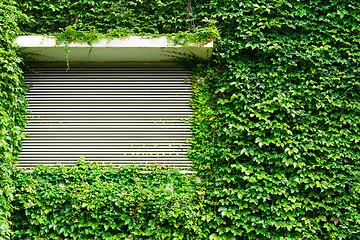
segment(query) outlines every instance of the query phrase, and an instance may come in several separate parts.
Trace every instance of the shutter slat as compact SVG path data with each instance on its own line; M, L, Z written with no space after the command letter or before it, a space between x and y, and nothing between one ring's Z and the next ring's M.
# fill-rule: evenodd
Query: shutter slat
M50 165L73 165L83 155L87 161L118 165L138 164L142 166L149 164L161 164L176 167L190 168L192 162L186 157L191 145L187 141L191 136L189 119L193 113L188 103L192 93L189 72L181 68L148 67L130 68L73 68L67 72L57 68L42 68L26 74L26 83L30 89L27 95L29 103L27 120L29 124L25 130L29 135L23 142L23 149L19 156L19 167L26 168L33 167L39 164Z

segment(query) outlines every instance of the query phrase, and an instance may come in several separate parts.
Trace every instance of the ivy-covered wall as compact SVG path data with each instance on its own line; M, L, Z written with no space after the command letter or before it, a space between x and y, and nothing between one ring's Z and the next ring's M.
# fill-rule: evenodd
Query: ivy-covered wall
M194 105L200 106L205 102L206 107L198 107L195 115L193 148L191 156L201 177L207 185L207 203L213 207L208 222L215 239L360 239L360 198L360 124L360 2L336 0L284 1L271 0L213 1L214 16L218 22L221 34L213 64L205 70L205 76L199 79L199 88L207 93L198 97Z
M121 32L135 34L159 34L174 33L181 31L193 30L207 24L207 19L210 14L209 9L210 1L206 0L187 1L179 0L171 0L167 1L159 0L107 0L103 1L87 0L76 0L48 1L34 0L30 1L24 0L20 0L21 9L29 16L29 21L21 26L22 30L27 33L34 33L41 34L58 32L65 29L70 26L77 30L92 31L100 33Z
M0 238L8 238L11 224L14 239L123 239L128 236L137 239L360 239L360 129L360 2L355 0L300 1L292 0L170 0L94 1L90 0L62 1L18 1L7 1L0 3L1 39L1 145ZM194 109L192 151L188 154L194 162L195 176L182 176L172 171L156 168L149 174L140 174L137 168L115 170L103 169L90 164L79 163L78 167L53 169L40 168L31 173L14 171L11 166L19 150L25 103L19 57L12 43L13 37L19 33L17 26L25 33L48 34L66 32L84 37L105 34L116 36L127 34L168 34L184 31L195 32L203 27L216 26L220 33L212 61L205 63L197 63L193 68L193 97L191 104ZM27 15L27 21L15 7Z
M14 210L12 220L14 230L13 239L140 239L148 238L153 239L168 239L205 238L201 228L201 210L203 206L204 198L203 190L195 176L180 173L176 171L155 166L144 169L135 166L116 169L102 167L96 164L88 164L81 160L76 166L51 169L44 167L39 167L31 174L20 171L15 172L14 180L18 194L14 203Z
M25 112L26 100L24 95L25 89L23 80L22 71L20 67L21 59L13 43L13 38L19 33L18 22L25 17L15 6L15 1L0 1L0 31L1 35L0 40L0 240L9 235L10 231L9 225L9 220L11 207L10 202L13 198L13 194L14 186L11 177L12 164L16 163L16 156L19 152L21 148L21 140L25 135L20 131L25 127L25 122L23 116Z

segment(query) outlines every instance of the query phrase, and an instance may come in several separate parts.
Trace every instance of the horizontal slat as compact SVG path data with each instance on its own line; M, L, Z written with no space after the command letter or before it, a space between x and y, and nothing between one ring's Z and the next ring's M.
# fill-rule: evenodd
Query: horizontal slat
M190 147L189 143L184 143L186 139L170 139L173 141L169 141L169 139L134 139L130 140L124 139L114 139L110 142L109 139L63 139L65 138L59 139L43 139L37 138L39 139L25 140L26 144L23 145L23 149L28 148L54 147L69 146L81 147L104 146L118 146L120 147L133 145L135 149L139 143L142 147L151 146L155 145L160 146L163 144L169 146L176 146L180 148L185 147Z
M67 72L63 69L51 68L40 69L35 73L26 73L26 82L30 89L26 96L30 103L27 109L30 113L27 117L29 123L25 131L29 135L23 142L23 150L19 156L19 166L26 168L40 164L52 165L58 162L67 165L74 164L81 156L85 156L86 160L122 165L127 164L138 164L142 166L149 164L161 164L176 167L189 167L192 162L186 157L191 145L186 141L191 138L189 118L192 114L192 110L187 103L192 95L189 72L181 68L133 68L73 68Z
M88 75L92 78L99 76L101 77L106 76L114 76L119 77L127 75L134 76L147 76L162 75L160 76L174 75L189 76L189 72L180 70L176 71L172 71L168 69L162 69L151 71L153 70L139 68L138 70L127 70L121 69L117 70L111 69L105 69L101 71L95 70L90 69L86 71L82 70L72 71L74 70L64 71L52 70L48 70L32 72L28 72L25 74L29 77L35 76L40 77L54 77L56 76L61 77L74 76L78 76L85 79Z
M34 74L45 73L49 74L58 73L64 73L83 72L87 73L92 72L97 73L102 72L111 73L116 72L114 73L129 72L136 72L140 71L145 72L160 72L158 71L167 72L178 72L183 73L188 72L185 68L181 67L155 67L151 66L133 67L128 67L122 66L124 67L90 67L92 68L85 67L81 67L71 68L67 70L65 68L51 67L44 67L38 68L32 71L27 72L27 74Z
M100 116L98 112L82 111L84 112L69 112L71 111L65 112L66 111L60 112L50 112L52 113L47 112L33 111L31 112L34 117L40 116L44 117L48 116L52 117L57 116L70 116L74 117L77 116L81 117L90 115L95 116L111 117L118 116L135 116L150 115L158 117L156 118L160 118L163 116L177 116L181 117L182 116L187 117L191 116L192 112L191 110L187 110L179 111L177 110L167 111L167 109L163 109L162 111L158 110L153 110L153 112L150 108L147 112L143 111L140 112L135 109L127 109L127 111L111 112L104 112Z
M102 138L94 139L68 139L64 138L60 139L56 138L52 139L48 138L32 138L31 140L27 139L23 141L27 143L23 145L23 149L30 146L32 147L39 146L60 146L64 145L69 146L67 145L78 146L99 146L108 145L112 146L135 145L139 144L144 145L151 145L149 144L155 145L168 144L169 146L176 145L180 147L188 145L185 142L184 144L185 138L181 138L171 139L172 141L170 143L169 139L158 139L160 138L152 139L145 139L141 138L131 139L112 139L111 142L107 138L101 139Z
M49 86L41 86L37 85L34 87L30 87L29 93L30 92L35 92L33 91L44 92L57 92L64 91L64 90L68 92L75 91L79 92L94 91L101 91L106 92L115 90L117 91L121 90L123 91L136 89L134 90L157 90L161 91L166 90L189 90L192 88L189 86L179 85L167 86L161 85L163 84L151 85L152 86L142 84L140 85L130 84L132 85L110 85L106 86L105 84L100 84L93 86L85 85L85 86L70 84L63 86L51 86L51 90L49 90Z
M74 118L66 119L65 121L61 121L64 119L54 118L48 118L44 119L34 118L29 118L28 121L28 126L45 123L50 124L55 124L59 123L62 124L83 125L90 124L94 125L101 124L101 125L106 124L115 124L113 125L119 124L132 123L137 124L135 123L144 124L157 123L162 124L160 123L169 124L184 124L184 121L180 119L174 119L168 118L164 119L152 118L141 119L137 118L118 119L114 118L99 119L93 118L95 119L81 118Z
M56 134L56 132L60 133L77 133L81 134L85 133L94 133L94 134L107 132L118 133L131 132L135 133L139 132L143 133L152 132L157 132L161 133L165 132L168 133L177 132L182 132L186 129L189 129L189 127L166 127L166 128L159 126L155 126L147 127L145 126L141 127L127 126L123 126L120 128L112 128L104 126L99 126L93 127L90 126L86 127L53 127L31 128L27 128L26 133L45 133Z
M34 138L43 137L47 137L52 136L57 138L64 137L69 137L73 138L77 137L82 138L93 138L102 137L106 138L115 137L124 137L131 138L131 137L135 138L143 136L144 137L145 136L149 138L152 137L152 138L159 137L168 137L168 139L170 139L174 137L185 137L190 138L192 134L179 132L174 133L158 132L140 132L136 133L129 131L131 132L118 132L110 133L112 132L107 133L97 132L99 133L93 132L88 133L84 132L74 132L68 133L70 132L56 133L57 134L52 133L48 133L46 132L42 133L34 132L30 134L30 137Z
M124 165L132 165L134 164L143 166L156 164L158 165L171 166L184 167L188 167L190 166L192 162L188 160L188 161L175 160L171 159L165 159L164 161L160 161L155 159L151 159L144 161L140 161L128 160L125 158L120 158L115 159L106 160L100 159L86 159L86 161L91 162L96 162L100 164ZM41 159L41 164L44 165L56 165L69 166L73 165L77 163L77 160L69 159L68 160L54 161L50 159ZM39 165L39 160L35 159L36 160L25 160L21 163L18 164L19 167L34 167L38 165Z
M59 111L60 108L63 111L90 111L88 110L95 111L106 111L110 110L113 112L117 112L125 110L129 110L137 111L144 110L149 111L149 110L153 111L162 110L171 110L182 111L186 110L191 111L190 107L182 105L178 106L136 106L138 107L130 106L107 106L103 105L105 106L75 106L71 107L67 106L58 107L60 106L49 108L45 106L43 107L37 106L39 107L30 107L26 110L31 111L35 111L35 110L39 111L44 110L42 111L54 112Z
M171 117L178 117L180 121L182 119L186 120L190 118L191 116L191 112L185 113L175 114L174 112L172 115L168 115L169 118L160 114L154 115L154 113L137 113L135 112L131 114L118 115L114 114L110 114L102 116L98 114L73 114L67 113L69 114L61 114L57 115L53 114L39 114L32 116L28 117L31 119L38 119L43 120L40 122L46 122L48 118L49 119L55 119L59 121L63 122L67 120L97 120L101 119L108 120L115 120L117 119L113 119L117 117L120 119L127 117L130 119L135 119L142 118L150 120L160 121L162 120L171 119Z
M177 168L190 168L191 162L189 161L164 161L160 162L155 160L151 161L151 160L148 161L138 162L122 160L117 160L113 159L108 161L100 160L96 159L98 160L89 160L88 162L96 163L100 165L111 165L117 167L127 166L136 164L137 165L141 167L143 167L153 165L167 166ZM73 160L58 162L56 162L46 161L44 159L42 165L47 166L71 166L76 164L78 160ZM25 163L20 165L20 164L17 166L24 168L29 168L37 166L36 161L26 161Z
M129 155L131 154L125 155L105 155L100 152L99 151L99 155L81 154L66 155L62 155L62 158L57 159L60 163L64 161L75 160L84 157L88 161L120 161L139 162L156 161L163 163L170 161L174 161L173 162L177 161L190 162L190 160L184 157L184 155L179 156L167 155L163 156L151 155ZM43 162L47 159L53 158L55 160L52 155L29 155L23 160L30 161L36 161L36 158L42 159Z
M34 97L59 98L66 98L70 97L77 98L101 98L99 99L111 97L109 98L118 97L124 97L133 98L138 96L141 97L148 97L152 96L157 97L169 97L174 98L178 96L183 97L187 97L191 96L185 91L175 91L167 90L162 92L153 90L153 93L150 89L149 91L143 90L144 91L139 90L135 90L133 91L113 92L109 93L93 92L94 93L86 92L78 92L74 91L74 92L55 93L51 94L52 93L45 93L47 94L41 93L31 92L26 95L28 98Z
M130 138L140 137L143 141L143 145L147 145L148 142L155 143L156 146L159 143L168 141L169 145L176 142L180 144L180 140L179 136L183 138L189 138L187 134L180 135L174 136L175 134L165 136L162 138L157 138L160 135L152 135L152 139L148 134L142 136L146 136L149 141L145 141L147 139L140 135L135 135L129 136L129 134L123 134L123 136L115 135L107 136L109 135L94 135L90 136L85 134L81 136L79 134L73 135L68 134L58 135L60 134L55 135L33 134L30 140L25 141L26 143L33 142L37 142L39 145L43 142L59 142L63 143L70 142L82 142L86 143L91 142L95 142L99 141L99 146L103 142L102 139L114 140L113 145L116 145L116 141L120 142L128 137L129 138L128 143L132 145L137 142L133 142ZM156 138L159 142L149 140L155 140ZM53 141L57 139L60 141ZM174 137L174 141L171 141ZM88 141L82 141L86 139ZM184 143L179 145L186 144Z
M162 154L169 155L182 155L186 153L186 149L177 149L173 148L163 149L159 149L155 148L151 149L124 149L112 148L114 149L108 148L99 148L98 151L95 149L88 149L83 148L75 149L52 149L44 148L41 152L37 149L24 149L22 153L23 155L24 153L28 154L34 155L32 154L45 155L49 154L52 155L60 155L65 156L75 154L83 154L87 155L91 154L112 155L126 154L131 155L164 155Z
M149 143L157 142L162 143L162 142L177 143L184 142L191 138L183 135L177 136L172 135L170 136L159 135L151 136L147 135L121 136L56 136L52 135L48 136L44 135L42 136L31 136L24 139L23 142L44 142L42 141L51 142L97 142L101 143L102 142L106 142L110 141L114 143L119 142L126 142L131 143L144 142L144 144Z
M171 164L160 164L163 166L170 167L174 169L180 169L179 173L180 172L186 174L194 174L195 172L190 170L191 168L190 164L177 164L179 165ZM98 162L99 166L106 165L104 166L109 165L108 166L112 165L113 167L118 168L134 165L133 163L125 164L109 162ZM20 164L17 166L27 171L32 171L34 167L38 166L38 164L35 164L21 165ZM71 167L76 164L76 161L66 164L64 163L59 166L67 167ZM157 163L151 163L151 162L147 164L135 164L140 167L140 168L155 164L158 165ZM51 168L55 168L59 165L54 164L41 164L44 166Z
M132 149L136 150L141 149L154 151L153 150L159 151L159 149L171 150L175 150L174 151L187 149L191 146L189 145L183 145L171 144L167 145L149 144L138 145L120 144L116 144L112 143L108 145L100 144L96 145L96 144L92 145L86 144L85 143L76 145L62 144L57 144L59 145L53 144L49 145L49 143L40 143L42 144L37 143L37 144L33 146L29 144L26 145L28 146L23 146L23 150L26 149L29 151L38 151L38 149L44 149L44 151L46 151L50 148L49 152L50 151L57 149L82 149L80 150L87 149L103 149L126 150ZM116 146L116 148L113 147Z
M28 124L28 129L33 128L39 128L58 127L62 127L66 128L67 127L71 128L80 127L82 128L87 127L91 127L98 126L102 128L119 127L123 126L126 127L133 126L152 127L150 126L159 127L176 127L174 128L183 127L190 127L190 124L185 124L180 122L160 121L135 122L130 121L124 122L116 122L110 121L106 123L102 122L76 122L70 123L62 122L58 122L48 123L50 122L42 123L32 123Z
M28 95L35 94L61 94L65 95L72 94L114 94L134 92L144 93L188 93L187 87L151 87L147 88L138 86L140 87L115 87L111 88L109 87L104 89L99 87L88 88L84 88L78 87L80 88L71 87L71 89L67 89L66 87L60 88L47 89L35 88L29 90Z
M145 74L156 73L162 72L163 73L177 73L184 74L189 72L184 68L180 68L158 67L160 68L148 67L113 67L83 68L75 67L77 68L71 68L67 70L64 68L59 68L53 67L55 68L40 68L30 72L31 71L27 72L28 75L37 74L55 75L60 73L62 74L74 74L81 73L82 76L89 73L96 74L114 74L112 73L119 74L128 73L135 74L141 72Z
M111 75L112 74L120 75L127 73L132 74L136 74L140 73L147 74L155 73L157 74L160 72L164 74L169 73L186 74L189 72L183 68L171 68L167 67L161 68L153 68L143 67L135 68L137 67L129 68L121 67L87 68L71 68L67 70L64 68L59 68L53 67L55 68L45 68L37 69L34 71L30 71L26 74L30 76L34 74L35 75L40 74L44 76L49 75L55 75L62 74L59 76L63 76L65 74L81 74L81 76L85 76L87 74L107 74Z
M181 100L177 101L176 100L167 102L163 101L156 101L158 102L152 101L136 102L129 100L124 101L116 101L118 102L110 101L91 101L85 102L71 101L73 102L67 101L57 101L60 103L46 102L47 103L41 102L32 102L28 107L37 108L45 108L43 107L54 108L75 107L75 108L79 107L83 108L84 107L88 108L91 107L95 108L107 106L105 107L123 107L123 106L127 107L140 108L144 107L146 108L150 106L157 106L162 107L171 106L171 107L175 106L179 106L189 108L188 101Z
M50 86L66 85L68 86L87 85L91 86L95 84L101 85L103 84L108 85L106 84L115 85L130 85L128 84L135 85L143 84L156 85L163 84L166 86L172 84L183 87L184 83L188 83L192 80L190 79L182 77L155 78L157 77L149 78L144 78L140 77L136 78L94 78L90 79L90 78L85 79L73 78L57 78L56 79L52 78L29 78L24 82L30 87L34 87L46 85Z
M51 103L56 102L81 102L85 101L94 102L102 102L123 101L131 101L135 102L144 101L154 100L159 101L166 101L166 99L173 101L187 101L190 99L190 95L185 97L183 96L176 96L176 98L169 98L171 99L161 96L136 96L118 97L120 96L114 97L101 98L99 97L96 98L92 97L70 97L66 98L62 97L32 97L26 96L26 98L31 102L29 103L47 102Z
M40 158L39 156L27 157L23 157L22 162L18 164L35 163L40 164L39 161L41 158L41 164L53 164L62 163L70 161L76 162L81 157L85 157L86 161L110 162L118 164L126 163L130 164L135 163L142 163L144 164L153 162L154 163L166 164L170 163L175 164L183 164L187 163L188 165L193 162L187 159L181 158L168 157L160 159L153 156L145 157L147 156L138 156L131 158L131 156L117 157L107 157L109 156L104 157L103 155L98 155L98 157L94 156L74 155L66 158L55 158L51 156Z
M178 80L183 79L183 81L185 81L189 79L187 75L176 74L154 75L155 74L148 75L144 74L144 75L125 74L120 76L112 74L106 75L93 75L89 74L84 77L80 74L76 75L77 74L67 75L62 75L62 77L59 73L59 75L52 75L44 77L43 77L39 75L30 77L28 75L27 80L27 82L38 81L42 81L44 80L57 82L54 80L59 80L64 81L69 80L82 81L87 80L92 81L105 80L107 81L116 79L121 80L126 80L126 81L134 79L137 80L150 80L154 81L174 79Z
M128 119L158 119L163 120L170 119L174 119L176 118L180 120L183 119L188 119L191 117L191 113L183 114L185 113L170 113L166 114L166 113L161 114L151 113L146 114L142 113L138 113L134 112L136 113L124 113L120 115L111 114L107 115L103 114L104 115L94 114L90 115L78 114L70 114L72 115L62 113L60 114L50 114L52 115L41 114L41 116L33 114L34 115L27 115L26 118L29 119L39 119L40 117L44 119L49 119L47 118L56 119L67 119L71 120L80 119L84 120L89 119L95 119L114 120L127 118Z
M89 124L85 126L83 125L73 126L75 125L65 125L57 124L59 125L51 124L48 125L40 124L41 126L31 124L27 126L27 131L34 132L55 131L59 130L60 131L68 131L70 132L78 130L79 132L83 131L98 132L103 132L111 130L115 130L120 132L127 131L135 129L138 129L138 131L147 131L145 130L154 131L169 131L169 132L181 130L186 130L190 129L190 126L182 125L174 125L164 124L163 126L159 125L128 125L130 126L124 125L109 125L105 126L100 124L96 125Z
M188 169L192 168L190 166L192 162L186 162L184 163L177 161L174 162L176 163L166 162L166 164L159 164L159 162L154 161L150 161L143 163L137 163L129 161L130 162L118 161L90 161L92 162L96 162L100 165L111 165L116 167L129 166L136 164L137 166L142 167L143 167L156 164L156 165L160 165L173 168L184 169ZM46 166L51 167L62 166L66 167L70 167L76 164L78 162L76 161L69 161L71 162L67 162L57 163L58 162L52 163L54 162L46 163L45 163L40 164ZM38 163L33 163L29 162L31 163L22 164L18 164L18 167L28 170L35 167L39 165ZM190 173L194 173L193 171L189 171Z
M110 107L123 106L129 106L127 107L134 106L184 106L189 107L188 105L188 101L184 100L185 101L182 100L178 101L170 101L166 102L162 101L163 102L155 101L144 101L143 103L139 102L127 101L120 101L122 102L116 101L107 101L99 102L101 101L87 102L71 102L67 101L61 102L57 101L57 103L52 102L48 101L46 103L34 102L30 103L29 106L34 108L37 107L43 108L44 107L48 107L55 108L59 107L62 108L70 106L77 107L91 107L106 106Z
M55 147L67 146L71 148L76 148L79 146L90 146L88 147L99 146L107 147L110 146L122 146L134 148L143 147L155 147L159 148L178 147L190 147L191 145L187 143L183 143L183 141L177 142L161 141L160 139L158 143L150 142L145 142L141 140L139 140L135 142L124 141L110 142L82 142L76 141L78 144L75 145L73 144L75 141L64 142L62 141L58 142L38 141L34 143L28 142L25 147L24 145L23 148L25 148L31 146L31 148L46 147L46 146L50 147L54 146Z
M137 87L141 86L148 87L160 87L158 88L165 87L184 87L189 88L189 86L184 85L184 80L182 79L177 80L173 79L164 80L160 81L147 80L138 81L140 80L123 81L119 82L119 80L115 80L111 81L81 81L62 81L50 82L52 81L44 82L46 81L40 82L36 81L36 83L34 86L34 81L25 82L29 88L33 89L54 88L58 88L69 87L73 88L86 87L100 87L104 88L115 87Z

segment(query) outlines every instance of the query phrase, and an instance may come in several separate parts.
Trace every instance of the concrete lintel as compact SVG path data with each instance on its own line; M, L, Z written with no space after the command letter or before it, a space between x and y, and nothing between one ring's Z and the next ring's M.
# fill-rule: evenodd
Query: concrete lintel
M102 39L91 44L74 42L69 44L70 51L68 56L70 62L74 61L91 62L109 62L113 61L117 62L126 61L173 61L180 57L185 57L191 55L204 59L210 59L213 47L213 41L203 45L199 44L189 44L189 46L174 45L167 37L156 37L130 36L125 38ZM17 37L14 43L18 44L24 56L29 60L43 62L61 62L66 61L66 47L64 43L57 44L54 36L37 36L27 35Z

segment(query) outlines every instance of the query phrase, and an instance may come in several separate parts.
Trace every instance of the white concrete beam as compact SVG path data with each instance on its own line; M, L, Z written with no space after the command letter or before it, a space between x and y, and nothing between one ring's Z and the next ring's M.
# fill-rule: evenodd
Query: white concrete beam
M155 37L130 36L125 38L103 39L90 45L86 43L69 43L70 52L68 56L70 62L120 62L125 61L129 62L134 61L173 61L180 57L191 55L204 59L210 59L213 47L213 42L208 43L203 45L199 44L190 44L187 46L175 45L165 37ZM19 45L21 51L28 61L49 62L61 62L66 61L65 43L56 44L56 40L54 36L37 36L27 35L17 37L15 43Z

